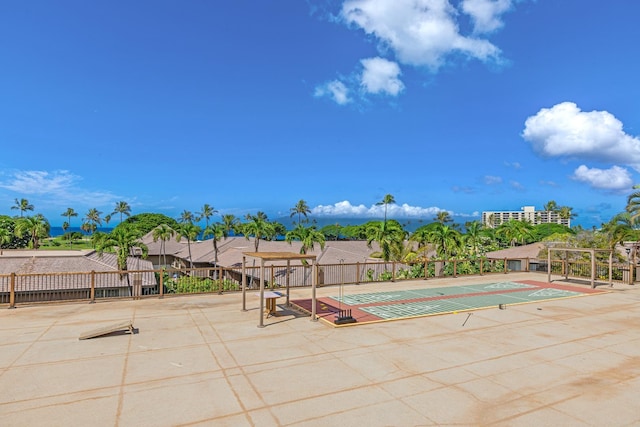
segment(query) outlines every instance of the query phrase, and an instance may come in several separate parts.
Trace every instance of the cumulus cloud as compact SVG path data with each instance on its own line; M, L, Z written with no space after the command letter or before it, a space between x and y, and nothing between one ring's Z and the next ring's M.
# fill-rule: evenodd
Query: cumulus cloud
M501 184L503 181L501 177L488 175L484 177L484 183L488 185L492 185Z
M561 157L585 159L626 164L640 171L640 138L625 134L622 123L608 111L598 111L584 112L573 102L564 102L549 108L543 108L535 115L527 118L522 136L526 140L530 142L534 150L543 156L552 157Z
M519 182L517 181L510 181L510 185L513 190L517 191L522 192L526 191L525 187Z
M361 60L361 63L364 69L361 78L361 85L367 92L375 94L384 93L389 95L396 96L404 90L404 85L399 78L401 71L397 63L385 59L380 57L375 57Z
M421 67L425 66L435 72L443 65L448 55L459 54L484 61L498 60L500 55L500 50L486 39L461 34L456 17L460 12L452 6L448 0L348 0L343 3L340 16L349 25L361 29L378 40L380 51L391 50L400 63ZM477 28L495 25L495 19L504 11L499 7L491 7L483 2L471 1L461 12L468 14L474 21Z
M462 11L470 16L474 24L474 33L487 33L492 32L500 28L504 25L501 16L512 8L512 0L463 0L461 4Z
M334 80L316 87L314 95L316 97L328 97L338 104L343 105L350 103L352 100L349 96L349 90L346 85L342 82L338 80Z
M317 216L350 217L381 218L384 214L384 205L374 205L368 207L362 204L358 205L353 205L348 201L342 201L331 205L319 205L311 209L311 214ZM421 218L433 216L444 209L436 207L430 207L426 208L408 205L389 204L387 207L387 217L406 218Z
M72 204L80 204L84 206L104 206L112 203L119 198L110 192L93 191L82 189L78 185L82 178L65 170L51 171L16 171L11 173L9 177L0 181L0 188L16 193L17 195L40 196L45 204L55 206L66 206ZM35 200L31 200L35 205L39 204Z
M631 175L627 169L616 166L606 170L595 168L589 168L584 165L580 165L574 172L572 179L589 184L592 188L611 191L627 191L631 189L633 185L633 181Z

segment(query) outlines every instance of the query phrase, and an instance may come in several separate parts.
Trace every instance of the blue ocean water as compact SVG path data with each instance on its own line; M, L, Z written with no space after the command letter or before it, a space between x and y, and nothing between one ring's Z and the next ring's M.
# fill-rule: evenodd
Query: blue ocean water
M64 235L65 231L60 227L50 226L50 237L55 237ZM83 234L88 236L89 234L82 231L80 227L69 227L66 232L79 232ZM98 227L97 231L108 233L114 229L111 227Z

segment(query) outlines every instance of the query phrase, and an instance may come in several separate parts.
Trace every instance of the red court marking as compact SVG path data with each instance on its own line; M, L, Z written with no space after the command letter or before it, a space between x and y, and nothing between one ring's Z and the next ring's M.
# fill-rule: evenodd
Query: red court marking
M350 305L344 302L340 302L328 297L322 297L317 299L316 313L318 317L332 324L336 316L340 309L349 309L353 318L360 324L378 321L386 321L404 319L404 318L384 319L359 309L363 307L391 305L415 302L424 302L438 300L449 300L464 297L511 293L525 291L532 288L516 288L514 289L500 289L493 291L469 292L469 293L450 295L442 295L430 297L407 299ZM531 285L541 289L555 289L576 292L584 294L588 294L607 293L608 291L599 290L590 288L579 288L572 286L561 284L557 284L527 280L512 282ZM312 299L302 299L300 300L292 300L291 302L306 312L311 313L312 309ZM547 300L530 301L532 302L543 302ZM478 310L483 308L475 308L472 310ZM378 293L387 292L383 291Z

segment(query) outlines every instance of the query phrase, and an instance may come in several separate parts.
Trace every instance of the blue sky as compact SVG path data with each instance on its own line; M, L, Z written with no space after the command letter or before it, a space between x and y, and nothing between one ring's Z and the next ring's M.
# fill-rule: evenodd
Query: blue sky
M83 216L91 207L110 214L117 201L128 201L134 213L157 212L176 217L184 210L196 212L207 202L223 214L267 213L271 219L287 215L297 201L303 198L318 216L381 216L377 202L390 192L396 199L389 216L431 219L438 210L447 210L461 222L476 219L485 210L518 210L527 204L541 208L549 199L574 208L575 223L591 228L623 210L640 168L640 56L638 51L640 2L616 0L376 0L90 1L0 1L0 214L14 215L14 199L26 198L55 225L64 221L60 214L71 206Z

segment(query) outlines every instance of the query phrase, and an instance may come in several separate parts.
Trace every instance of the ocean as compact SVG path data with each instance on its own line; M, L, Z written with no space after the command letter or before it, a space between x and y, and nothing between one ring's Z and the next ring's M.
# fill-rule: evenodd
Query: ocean
M65 232L62 227L50 226L50 237L56 237L61 236L65 234ZM66 232L79 232L85 235L89 236L90 234L83 232L80 227L69 227ZM96 230L106 233L108 233L114 229L111 227L100 227Z

